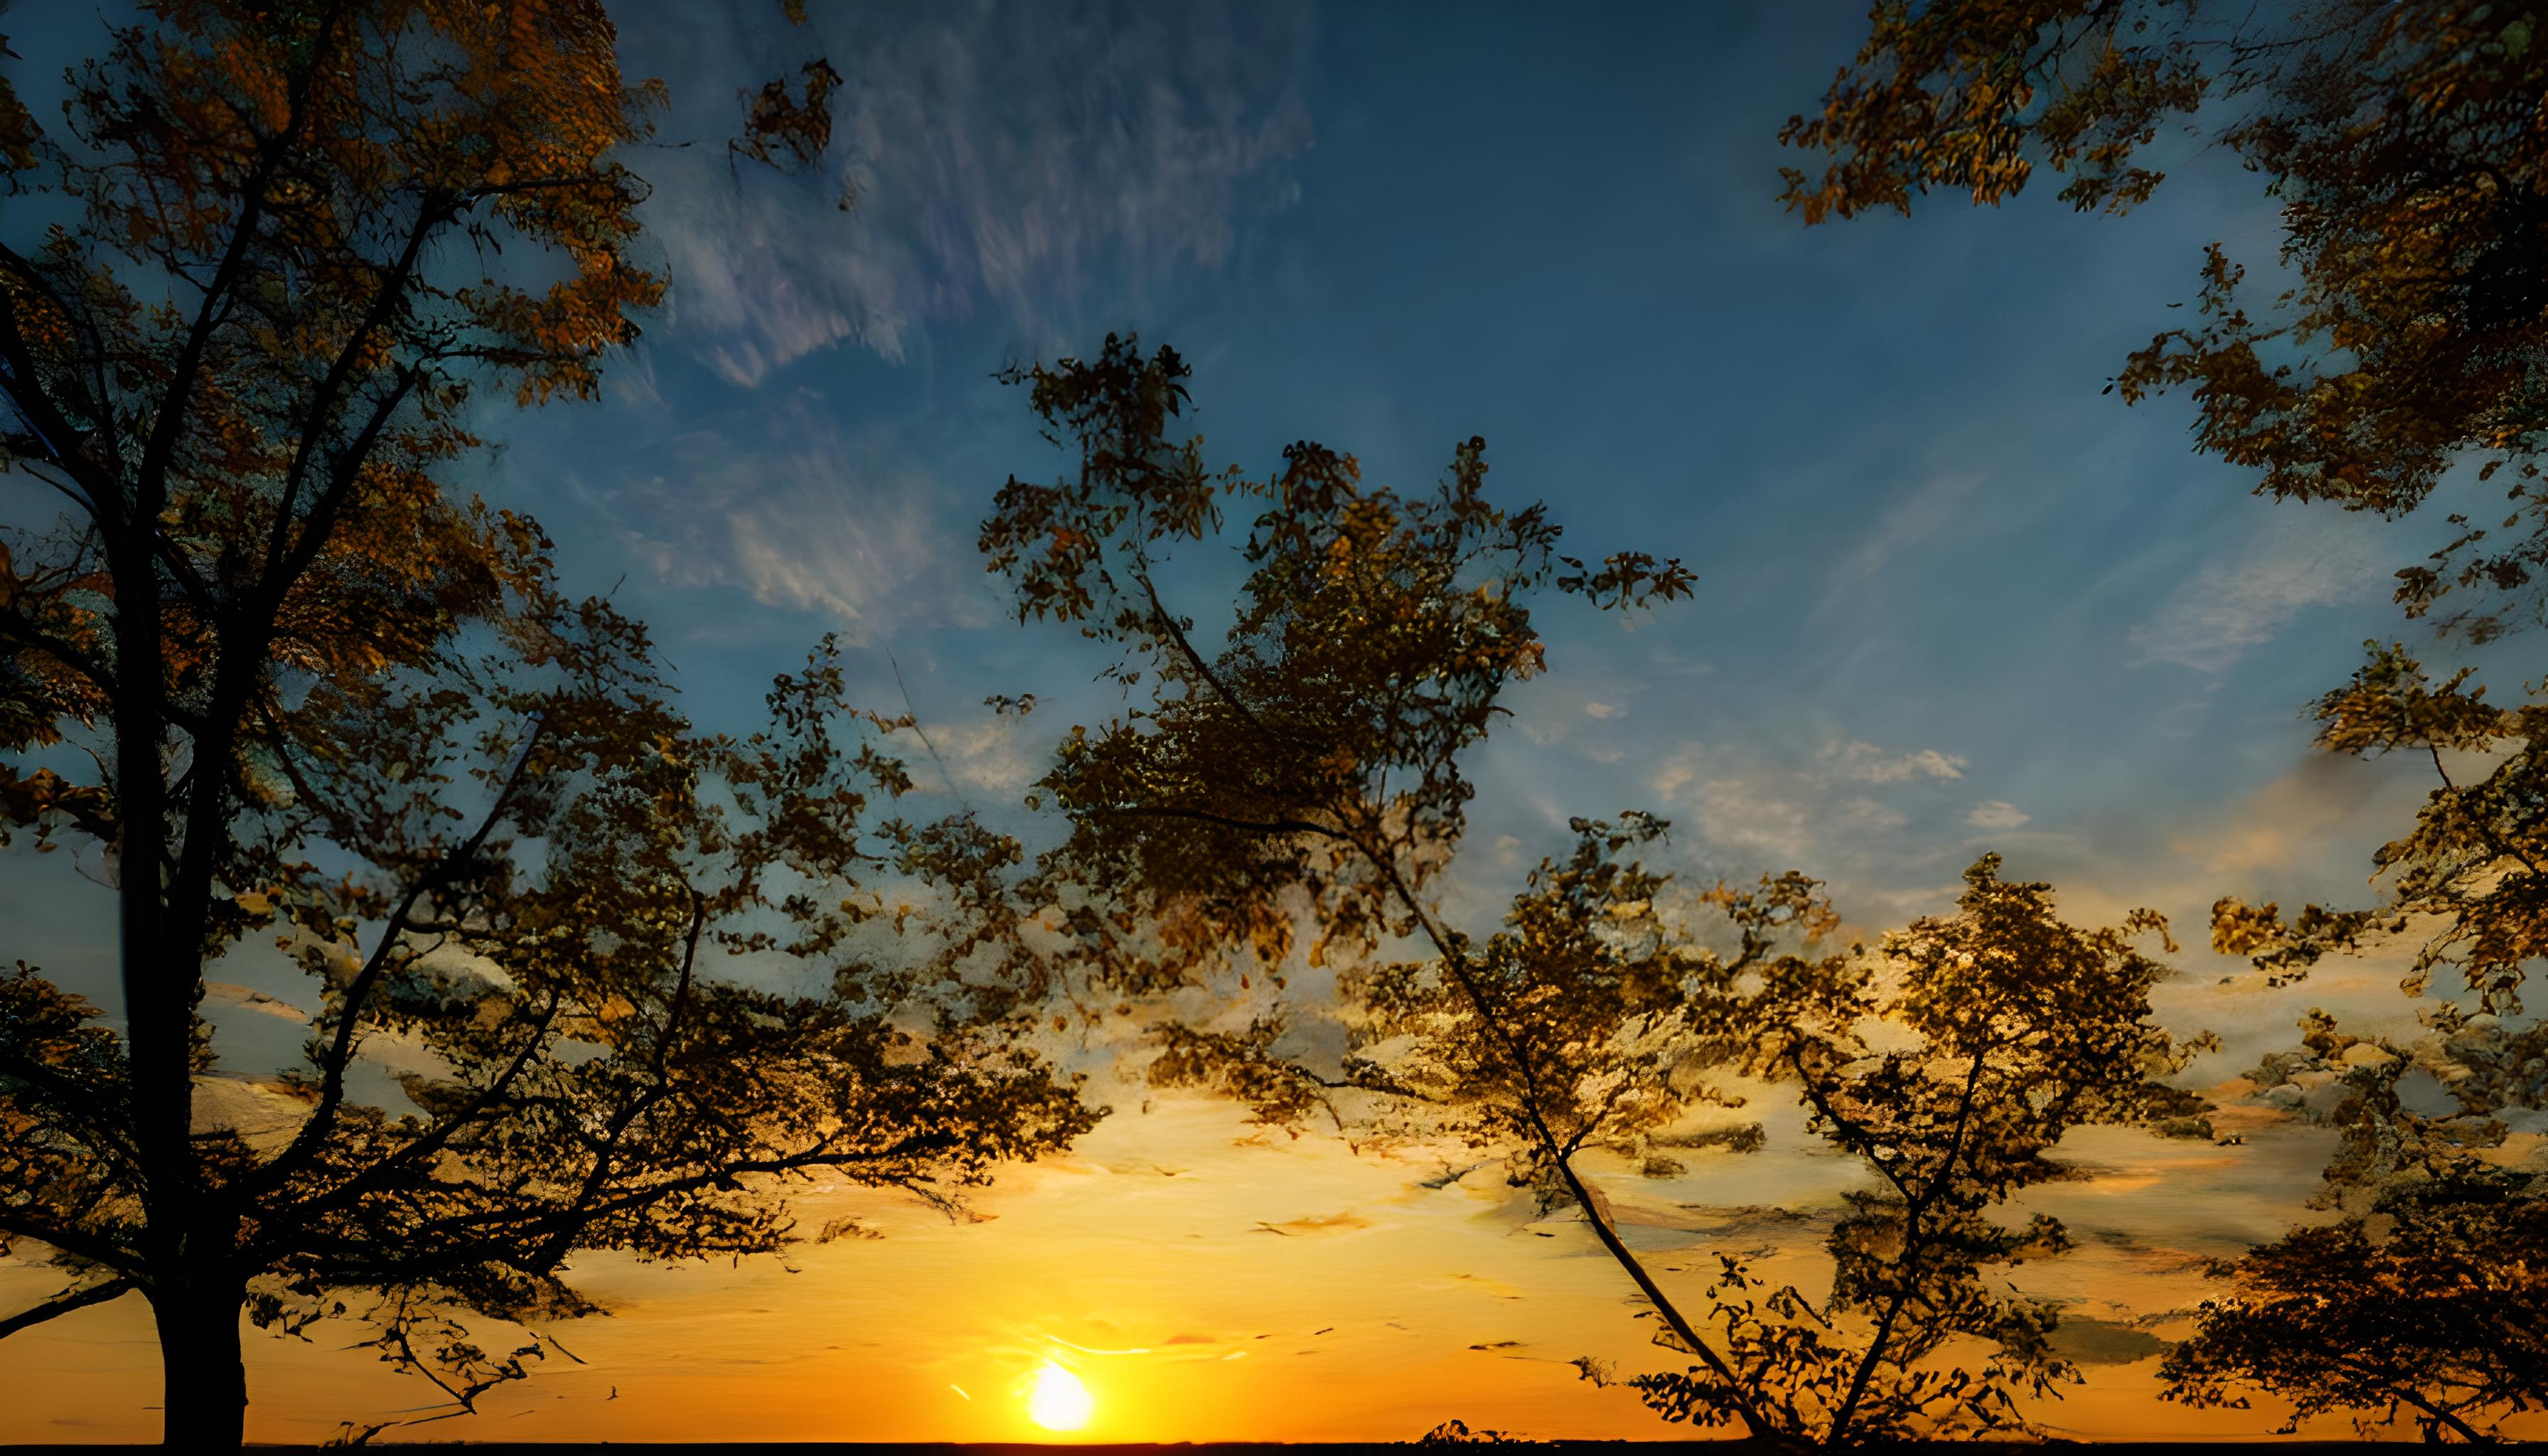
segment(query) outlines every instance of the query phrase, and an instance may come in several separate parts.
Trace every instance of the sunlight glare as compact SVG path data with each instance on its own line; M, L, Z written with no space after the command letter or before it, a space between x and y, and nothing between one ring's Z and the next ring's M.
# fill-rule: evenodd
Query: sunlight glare
M1072 1373L1048 1361L1038 1372L1028 1403L1029 1414L1036 1424L1049 1430L1062 1431L1076 1430L1085 1425L1093 1412L1094 1399L1083 1383Z

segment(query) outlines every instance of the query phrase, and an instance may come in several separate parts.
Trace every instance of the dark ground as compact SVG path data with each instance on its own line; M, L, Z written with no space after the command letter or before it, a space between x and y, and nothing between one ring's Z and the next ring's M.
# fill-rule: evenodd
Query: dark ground
M1417 1442L1324 1443L1082 1444L1068 1443L540 1443L383 1441L378 1447L464 1449L471 1456L558 1456L612 1448L641 1450L653 1456L1353 1456L1365 1452L1408 1452L1418 1448ZM1990 1446L2023 1449L2047 1446L2092 1450L2099 1456L2191 1456L2211 1452L2272 1452L2317 1456L2369 1451L2375 1442L1993 1442ZM1558 1453L1604 1453L1608 1456L1738 1456L1767 1449L1744 1441L1559 1441L1495 1443L1509 1451ZM153 1445L0 1445L4 1452L61 1452L89 1456L112 1452L155 1452L167 1449ZM1912 1443L1883 1449L1910 1451L1969 1451L1983 1442ZM251 1444L247 1449L259 1453L314 1453L344 1448ZM1429 1448L1453 1452L1475 1449L1490 1443L1469 1443Z

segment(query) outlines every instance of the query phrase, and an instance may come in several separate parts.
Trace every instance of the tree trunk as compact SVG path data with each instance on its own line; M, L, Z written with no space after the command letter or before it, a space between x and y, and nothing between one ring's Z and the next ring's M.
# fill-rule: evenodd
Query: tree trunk
M216 1282L161 1294L154 1301L154 1313L163 1364L163 1445L210 1450L236 1450L242 1442L246 1395L240 1332L242 1290Z

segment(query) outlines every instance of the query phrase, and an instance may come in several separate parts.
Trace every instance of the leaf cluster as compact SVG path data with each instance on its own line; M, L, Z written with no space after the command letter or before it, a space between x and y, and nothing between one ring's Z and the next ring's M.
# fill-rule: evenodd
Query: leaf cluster
M1286 447L1281 471L1262 481L1206 466L1200 439L1169 436L1188 400L1186 363L1169 348L1144 356L1134 340L1111 336L1097 359L1011 372L1053 441L1077 453L1076 471L1053 484L1009 480L981 533L989 568L1017 584L1021 616L1065 620L1123 652L1107 676L1146 700L1109 724L1071 729L1039 790L1071 818L1071 839L1042 863L1056 901L1066 885L1101 886L1125 907L1113 923L1091 906L1069 913L1074 932L1100 940L1137 922L1157 932L1150 953L1109 952L1115 970L1148 986L1171 985L1235 945L1271 968L1290 954L1296 921L1287 896L1302 895L1319 930L1312 964L1346 947L1362 953L1413 928L1414 899L1458 840L1473 790L1459 760L1492 730L1502 689L1540 671L1543 654L1526 599L1544 585L1627 605L1685 593L1690 575L1677 563L1625 555L1562 577L1558 527L1539 506L1507 511L1487 498L1484 442L1464 441L1435 491L1411 495L1366 485L1354 458L1307 441ZM1154 579L1161 549L1217 532L1230 500L1257 506L1240 552L1247 569L1225 639L1208 653L1191 620L1166 608Z
M2312 1416L2336 1410L2382 1411L2384 1424L2405 1412L2434 1441L2447 1432L2467 1441L2491 1440L2502 1417L2536 1409L2548 1395L2548 1348L2536 1314L2548 1288L2548 1199L2520 1175L2472 1166L2427 1183L2392 1188L2373 1209L2329 1226L2302 1228L2220 1268L2233 1292L2203 1304L2195 1335L2171 1349L2161 1367L2167 1399L2198 1407L2248 1405L2242 1390L2262 1387L2293 1404L2285 1434Z
M2154 912L2137 912L2121 927L2082 931L2057 919L2047 884L2002 880L1998 857L1986 856L1967 870L1956 915L1926 918L1885 938L1876 955L1772 960L1747 1008L1756 1029L1745 1066L1797 1086L1815 1131L1876 1174L1875 1187L1854 1193L1828 1243L1833 1275L1825 1298L1764 1285L1730 1256L1708 1296L1732 1380L1706 1367L1650 1375L1633 1383L1666 1418L1718 1424L1748 1406L1773 1415L1788 1440L1842 1443L2028 1429L2017 1397L2052 1394L2077 1374L2049 1345L2052 1307L1991 1290L1996 1271L2069 1247L2059 1221L2039 1215L2019 1228L1998 1224L1991 1212L2027 1188L2064 1173L2051 1152L2066 1132L2083 1124L2142 1122L2177 1100L2153 1079L2179 1068L2206 1040L2180 1045L2149 1022L2148 990L2168 972L2131 944L2136 933L2166 934ZM1977 1369L1950 1362L1974 1342L1988 1350Z

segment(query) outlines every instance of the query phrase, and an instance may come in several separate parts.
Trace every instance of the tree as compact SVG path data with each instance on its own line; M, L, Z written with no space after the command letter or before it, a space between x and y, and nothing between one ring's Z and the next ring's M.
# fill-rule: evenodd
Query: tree
M1340 1088L1296 1060L1281 1063L1334 1114L1334 1093L1359 1093L1365 1120L1390 1119L1419 1137L1449 1136L1506 1157L1509 1182L1537 1190L1544 1208L1574 1202L1556 1166L1592 1147L1623 1155L1658 1178L1685 1171L1670 1150L1681 1145L1760 1146L1758 1123L1714 1129L1694 1138L1678 1131L1699 1107L1743 1108L1715 1074L1750 1038L1740 987L1838 927L1814 882L1792 872L1740 891L1722 883L1692 898L1631 857L1664 839L1665 822L1631 810L1612 822L1576 820L1577 847L1566 860L1543 860L1510 902L1502 928L1473 947L1468 967L1477 996L1438 957L1349 966L1339 974L1338 998L1350 1032ZM1192 1031L1171 1028L1175 1041L1159 1068L1172 1078L1198 1071L1223 1078L1274 1048L1260 1039L1232 1040L1191 1066L1177 1058ZM1256 1097L1261 1113L1287 1112L1282 1103ZM1701 936L1733 942L1730 954L1702 944ZM1553 1148L1535 1140L1537 1124L1554 1135Z
M1881 207L1909 213L1914 195L1951 188L1995 205L2025 188L2038 160L2070 177L2059 195L2078 208L2123 213L2148 197L2163 178L2140 163L2170 117L2216 126L2212 139L2265 177L2286 226L2281 260L2295 284L2257 316L2240 297L2243 267L2215 244L2202 268L2201 324L2159 332L2115 381L2128 401L2170 388L2191 391L2197 447L2257 471L2259 492L2394 516L2412 510L2459 460L2482 455L2486 476L2513 467L2506 542L2472 523L2428 565L2401 571L2397 599L2420 615L2457 587L2486 586L2513 595L2458 620L2480 637L2540 609L2532 579L2548 557L2537 462L2548 420L2536 377L2548 336L2548 283L2536 262L2548 228L2548 136L2537 122L2548 79L2534 49L2537 13L2468 0L2335 0L2285 9L2136 0L1962 0L1921 6L1882 0L1855 65L1841 68L1819 116L1791 118L1780 139L1833 156L1818 180L1788 168L1783 199L1810 224Z
M1664 1149L1694 1107L1741 1104L1718 1080L1729 1069L1799 1089L1814 1131L1878 1175L1877 1190L1858 1193L1829 1240L1833 1279L1820 1303L1794 1287L1768 1290L1731 1256L1707 1294L1721 1362L1628 1381L1666 1418L1715 1425L1742 1418L1756 1435L1783 1444L1841 1445L2027 1427L2016 1394L2050 1395L2077 1374L2047 1342L2058 1317L2049 1305L1990 1294L1984 1275L2069 1246L2058 1222L2039 1216L2019 1230L1993 1225L1987 1213L2027 1187L2067 1171L2050 1152L2072 1126L2144 1122L2186 1100L2151 1078L2179 1068L2208 1038L2181 1046L2149 1023L2148 990L2167 971L2130 947L2131 933L2166 931L2156 915L2138 911L2121 930L2075 931L2052 915L2048 886L2000 880L1996 856L1974 864L1956 917L1924 920L1887 940L1880 954L1801 955L1840 924L1815 882L1791 871L1741 890L1721 883L1693 898L1716 925L1670 912L1671 882L1626 857L1662 838L1662 822L1631 812L1613 823L1578 821L1575 853L1537 867L1497 933L1470 951L1474 1000L1440 961L1390 960L1338 978L1350 1037L1335 1076L1285 1045L1279 1020L1218 1035L1172 1024L1153 1077L1210 1083L1287 1124L1322 1111L1341 1127L1458 1138L1508 1156L1510 1181L1538 1187L1545 1207L1570 1202L1556 1167L1594 1145L1640 1159L1654 1176L1684 1171ZM1989 1344L1978 1374L1950 1363L1958 1339ZM1761 1141L1757 1123L1721 1139L1747 1150ZM1657 1343L1698 1354L1669 1327ZM1724 954L1699 943L1701 933L1732 942ZM1533 1138L1537 1125L1554 1135L1554 1153ZM1596 1194L1587 1218L1608 1219Z
M1774 961L1837 928L1814 882L1791 872L1740 891L1721 884L1693 898L1632 857L1665 837L1666 822L1631 810L1613 822L1574 820L1577 845L1567 860L1543 860L1510 902L1502 928L1468 949L1465 979L1442 958L1347 957L1323 1005L1277 1005L1227 1028L1228 1014L1162 1022L1152 1030L1162 1048L1147 1073L1155 1084L1203 1086L1247 1104L1261 1122L1296 1130L1322 1117L1349 1139L1451 1138L1503 1161L1510 1186L1531 1188L1543 1212L1580 1203L1567 1174L1578 1154L1596 1147L1634 1160L1646 1176L1671 1177L1686 1170L1674 1154L1684 1146L1756 1151L1764 1136L1757 1122L1684 1132L1690 1114L1703 1107L1743 1108L1715 1073L1733 1063L1754 1030L1739 988ZM1299 1033L1331 1025L1343 1033L1340 1050ZM1588 1218L1609 1219L1606 1202L1589 1189ZM1701 943L1700 934L1735 943L1729 955Z
M2509 1028L2500 1016L2443 1002L2420 1013L2424 1034L2412 1039L2348 1033L2317 1007L2300 1019L2300 1046L2268 1054L2249 1076L2272 1102L2336 1133L2338 1144L2311 1207L2342 1211L2335 1226L2303 1228L2209 1269L2232 1289L2199 1308L2195 1331L2162 1363L2163 1398L2199 1407L2249 1407L2251 1389L2291 1402L2286 1430L2326 1411L2374 1412L2393 1423L2406 1407L2428 1438L2489 1439L2493 1420L2548 1401L2548 1367L2528 1330L2538 1296L2539 1233L2548 1227L2548 1188L2508 1160L2506 1107L2548 1105L2548 1027ZM2274 910L2237 908L2231 938L2271 936L2246 945L2271 974L2288 980L2323 948L2266 929ZM2400 1083L2420 1073L2441 1084L2456 1106L2427 1111L2412 1106Z
M2528 965L2548 950L2548 828L2539 811L2548 800L2548 771L2539 750L2548 704L2535 700L2510 709L2491 704L2467 668L2438 684L2403 645L2366 644L2369 660L2345 686L2324 694L2315 706L2320 749L2357 756L2409 753L2429 762L2438 779L2410 833L2377 851L2374 864L2390 879L2384 904L2374 909L2338 910L2309 905L2287 925L2273 903L2256 908L2227 896L2214 907L2215 949L2248 956L2278 981L2298 980L2320 956L2431 925L2405 981L2411 995L2424 992L2435 970L2451 965L2483 1013L2517 1014ZM2452 762L2479 767L2477 781L2462 785Z
M235 1447L243 1432L239 1315L280 1330L368 1312L385 1358L431 1373L462 1407L542 1347L488 1353L458 1321L581 1313L563 1272L579 1248L678 1257L773 1248L789 1230L770 1191L808 1174L924 1188L1063 1142L1092 1121L1070 1086L1015 1044L1001 986L944 982L930 957L863 955L863 872L954 867L958 852L1015 853L982 834L871 820L908 781L875 738L900 724L851 709L829 646L772 689L770 727L742 738L698 732L674 707L646 633L603 601L567 595L536 524L449 493L437 473L476 444L463 419L489 386L523 406L586 394L663 284L630 260L642 184L612 154L644 133L651 92L621 84L607 16L591 0L488 6L432 0L271 6L167 0L75 76L64 136L38 135L11 101L10 186L51 193L71 215L32 250L0 245L0 373L7 481L50 491L58 519L0 539L0 827L94 846L118 903L122 1026L23 962L0 992L0 1240L44 1250L73 1276L61 1297L0 1321L0 1334L131 1292L149 1301L161 1336L168 1439ZM312 978L307 1063L268 1088L271 1130L225 1112L203 998L215 974L251 974L268 944ZM405 1109L368 1104L355 1078L365 1046L403 1046Z
M1636 858L1666 827L1639 812L1577 822L1574 852L1539 864L1494 934L1474 938L1450 924L1432 886L1456 850L1471 787L1459 757L1490 728L1504 684L1543 666L1525 594L1545 583L1612 606L1680 594L1679 565L1622 555L1593 570L1554 553L1557 536L1537 507L1507 514L1485 500L1483 445L1463 445L1437 495L1417 499L1364 486L1351 458L1303 442L1269 483L1208 468L1200 441L1168 438L1186 400L1182 360L1112 337L1098 358L1020 373L1054 441L1078 453L1077 473L1051 486L1010 480L982 536L992 567L1019 582L1022 617L1058 616L1122 652L1109 672L1139 704L1102 728L1073 727L1039 789L1069 815L1070 833L1022 888L1007 952L1071 985L1093 1023L1119 993L1166 1005L1153 1079L1219 1089L1284 1126L1323 1117L1349 1136L1447 1135L1503 1157L1548 1208L1573 1203L1693 1369L1645 1383L1657 1409L1787 1444L2009 1422L2007 1383L2057 1379L2048 1312L1984 1296L1980 1269L2059 1246L2057 1228L1999 1231L1980 1211L2058 1169L2044 1154L2077 1122L2137 1119L2173 1097L2148 1082L2179 1053L2144 1018L2157 965L2130 951L2123 931L2077 932L2051 918L2046 886L1999 882L1994 860L1974 867L1961 918L1916 925L1882 961L1801 954L1838 923L1814 881L1794 872L1685 896ZM1575 1159L1597 1146L1669 1166L1661 1141L1697 1105L1729 1100L1715 1073L1734 1066L1803 1085L1827 1136L1871 1163L1893 1192L1866 1195L1835 1237L1841 1280L1816 1320L1866 1314L1865 1347L1797 1337L1753 1307L1718 1303L1724 1329L1710 1341L1626 1247ZM1163 544L1209 537L1225 497L1260 499L1230 631L1210 653L1156 586ZM2002 1358L1979 1380L1923 1363L1958 1333L2001 1339ZM1915 1048L1875 1047L1866 1019L1891 1018ZM1791 1290L1772 1299L1781 1318L1807 1308Z
M1508 972L1444 920L1431 885L1456 849L1473 789L1459 758L1489 733L1504 685L1539 672L1545 657L1525 602L1544 586L1617 609L1685 595L1691 578L1678 561L1620 552L1593 568L1556 551L1561 532L1539 504L1509 512L1488 500L1484 440L1464 441L1437 491L1417 497L1364 485L1355 459L1307 440L1285 447L1283 470L1265 482L1207 466L1200 438L1170 439L1191 372L1171 348L1144 356L1136 340L1110 335L1096 359L1011 371L1054 445L1077 453L1076 469L1050 485L1009 478L980 536L990 569L1017 584L1021 617L1063 620L1120 654L1105 675L1143 702L1100 728L1073 727L1038 789L1069 817L1070 834L1015 892L1028 911L1002 934L1012 960L1047 966L1083 996L1284 989L1304 920L1311 969L1373 959L1390 943L1418 936L1434 954L1443 995L1470 1018L1478 1055L1525 1094L1507 1108L1544 1175L1588 1213L1588 1227L1668 1325L1707 1357L1688 1321L1620 1239L1570 1160L1593 1130L1552 1123L1562 1084L1501 995ZM1241 552L1249 570L1224 642L1208 657L1190 619L1163 603L1155 571L1172 542L1205 539L1221 525L1223 498L1262 501ZM1221 1082L1276 1109L1300 1106L1316 1083L1278 1044L1291 1024L1280 1009L1233 1038L1170 1032L1165 1076Z
M2491 1440L2497 1418L2536 1408L2548 1397L2548 1340L2542 1337L2537 1312L2548 1295L2548 1205L2528 1178L2496 1170L2459 1170L2429 1183L2391 1187L2368 1215L2356 1214L2333 1226L2300 1228L2216 1269L2236 1292L2205 1304L2196 1335L2170 1350L2162 1365L2168 1399L2199 1407L2245 1404L2242 1387L2271 1389L2294 1403L2286 1434L2303 1419L2332 1410L2379 1410L2391 1422L2405 1406L2429 1439Z
M2538 265L2548 215L2548 137L2537 122L2548 94L2535 10L2446 0L2341 0L2291 11L2143 3L1880 4L1856 66L1842 69L1819 118L1790 120L1783 139L1835 154L1818 183L1789 171L1786 199L1811 224L1950 186L1995 204L2026 186L2036 158L2073 176L2061 195L2078 207L2128 211L2161 181L2134 161L2172 115L2209 125L2282 203L2289 290L2252 315L2240 265L2216 244L2202 267L2201 323L2162 331L2128 360L2114 383L2129 402L2174 388L2192 393L2196 447L2256 471L2260 494L2400 517L2424 503L2452 470L2474 464L2479 482L2511 472L2500 523L2453 512L2454 540L2396 578L2404 611L2475 643L2539 620L2548 538L2539 468L2543 420L2537 380L2548 339L2548 290ZM2433 1033L2412 1047L2340 1033L2318 1012L2303 1021L2307 1053L2269 1059L2264 1074L2334 1078L2343 1085L2321 1115L2344 1133L2326 1198L2365 1218L2386 1199L2412 1197L2417 1218L2484 1228L2504 1195L2475 1160L2502 1137L2496 1110L2542 1105L2536 1072L2517 1072L2536 1037L2500 1026L2548 939L2541 862L2538 688L2518 707L2492 705L2466 670L2437 684L2405 646L2373 643L2352 682L2319 701L2320 747L2357 756L2412 752L2430 761L2438 782L2412 830L2374 856L2388 886L2373 909L2308 906L2293 918L2226 896L2214 908L2214 948L2250 956L2276 981L2298 979L2320 956L2419 936L2406 989L2420 996L2437 968L2456 967L2478 1012L2448 1002L2423 1013ZM2247 1317L2226 1304L2197 1336L2221 1358L2177 1363L2190 1397L2249 1378L2317 1410L2409 1400L2319 1364L2328 1352L2296 1348L2266 1359L2263 1341L2306 1336L2305 1321ZM2336 1308L2358 1309L2361 1295L2321 1234L2294 1235L2231 1272ZM2427 1119L2400 1107L2395 1080L2417 1066L2435 1072L2461 1102L2458 1113ZM2441 1261L2400 1289L2442 1289L2448 1241L2407 1241L2384 1259ZM2449 1215L2440 1206L2463 1192L2482 1203ZM2422 1406L2428 1432L2451 1423Z
M1800 1443L1839 1445L2029 1428L2016 1395L2051 1396L2077 1372L2047 1343L2058 1316L2050 1305L1991 1293L1985 1274L2069 1247L2059 1221L2038 1214L2021 1229L1995 1224L1989 1213L2024 1189L2064 1173L2052 1150L2074 1126L2143 1122L2180 1099L2152 1078L2180 1068L2208 1038L2180 1045L2149 1022L2148 990L2168 971L2132 948L2133 933L2166 934L2156 913L2138 910L2119 929L2077 930L2056 918L2048 884L2002 880L1998 856L1986 855L1966 871L1956 915L1922 919L1885 939L1877 955L1769 960L1748 1015L1761 1032L1745 1048L1745 1069L1797 1086L1815 1131L1877 1174L1875 1188L1855 1193L1829 1239L1832 1281L1820 1302L1792 1285L1770 1290L1729 1254L1709 1295L1731 1380L1712 1364L1631 1382L1666 1418L1714 1426L1749 1409L1773 1414L1780 1434ZM1961 1340L1989 1347L1978 1373L1945 1361Z
M2478 462L2480 480L2511 467L2510 511L2493 528L2453 515L2458 537L2424 565L2400 571L2397 600L2418 618L2461 590L2481 594L2440 621L2479 642L2538 615L2533 574L2548 554L2536 456L2547 439L2536 383L2548 337L2548 292L2537 263L2548 216L2548 136L2537 126L2548 78L2532 49L2536 15L2456 0L2335 0L2294 12L2076 0L1959 0L1921 8L1879 3L1866 47L1830 88L1820 117L1790 119L1781 139L1834 156L1818 181L1790 168L1784 198L1811 225L1952 187L1994 205L2026 187L2037 159L2072 176L2061 195L2076 206L2121 212L2147 198L2162 178L2136 162L2168 116L2222 118L2215 139L2266 177L2286 221L2282 261L2297 282L2260 318L2239 302L2240 267L2216 245L2203 268L2203 325L2160 332L2116 379L2127 401L2176 387L2193 392L2196 447L2257 471L2259 493L2399 517L2420 505L2454 465ZM2279 969L2420 913L2441 913L2451 928L2427 946L2412 984L2465 949L2471 988L2502 1007L2539 945L2534 768L2526 750L2539 707L2495 708L2462 673L2435 690L2406 648L2373 645L2364 671L2319 705L2323 749L2359 755L2414 750L2430 757L2442 782L2415 833L2381 852L2380 866L2405 871L2393 902L2377 914L2306 913ZM2217 912L2224 949L2280 943L2233 898ZM2459 782L2443 754L2482 755L2483 782Z

